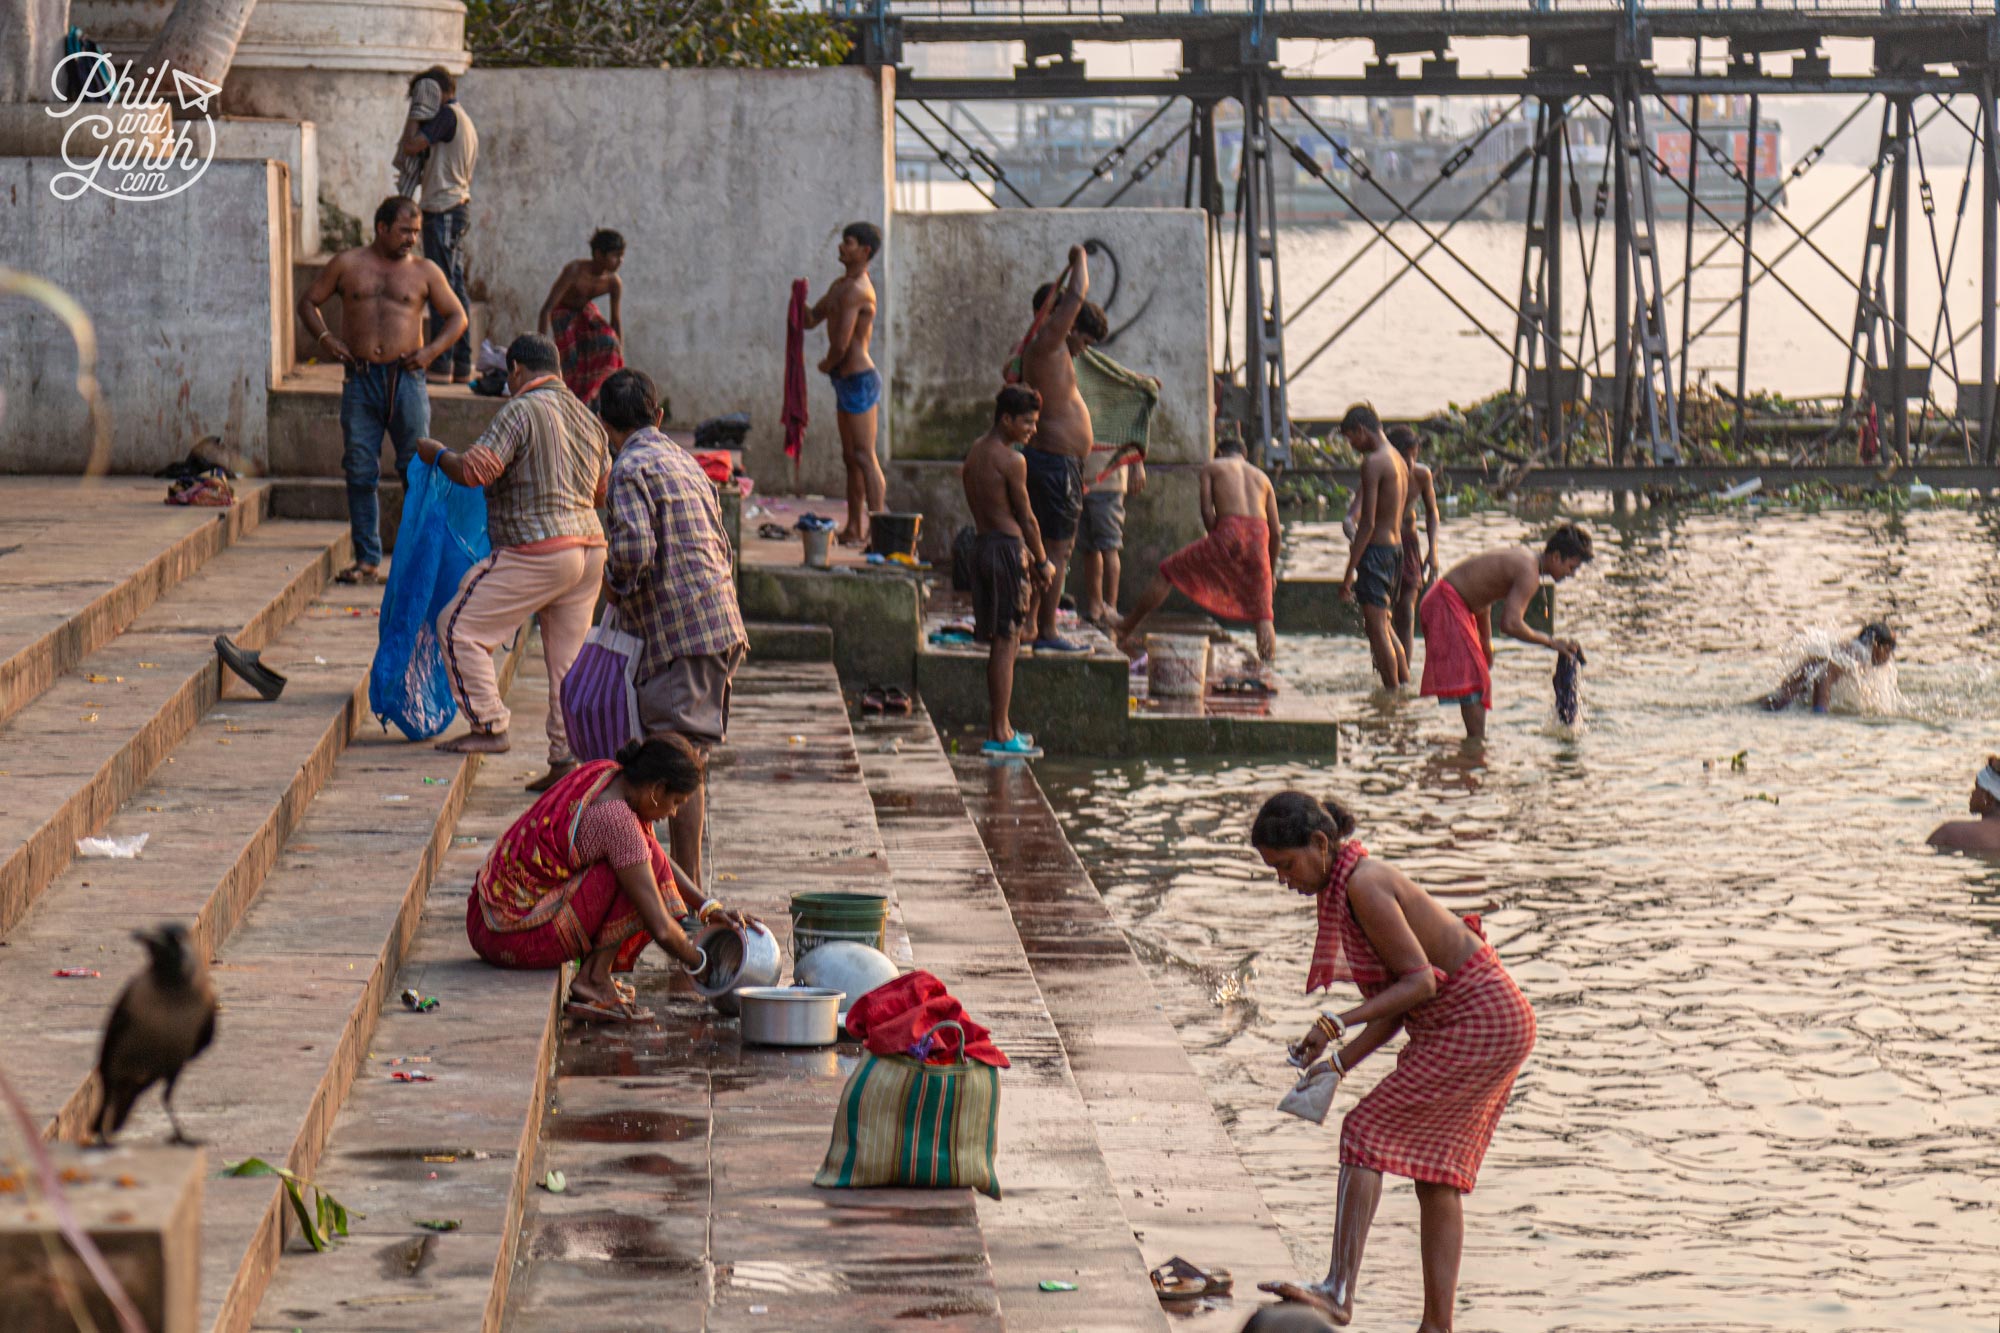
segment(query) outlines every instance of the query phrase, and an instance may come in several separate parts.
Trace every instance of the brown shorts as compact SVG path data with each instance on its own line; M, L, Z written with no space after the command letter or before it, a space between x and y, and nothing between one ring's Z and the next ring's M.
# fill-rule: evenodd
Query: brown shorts
M637 690L641 724L646 733L675 732L704 749L725 741L733 675L747 655L747 647L738 645L725 654L692 656L674 659L662 671L638 683Z
M1011 638L1019 633L1029 610L1031 589L1027 577L1025 545L1020 537L997 533L983 533L978 536L972 562L972 595L976 640L980 642Z

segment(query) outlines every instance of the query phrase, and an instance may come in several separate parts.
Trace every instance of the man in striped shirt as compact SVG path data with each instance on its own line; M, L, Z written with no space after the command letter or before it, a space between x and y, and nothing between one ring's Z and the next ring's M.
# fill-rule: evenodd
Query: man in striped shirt
M607 493L610 471L604 428L561 382L559 355L550 340L532 333L516 338L506 351L510 397L475 444L463 453L451 452L436 440L418 440L418 453L456 483L485 488L492 554L471 567L437 624L454 697L470 725L470 732L437 747L455 753L500 753L509 750L509 713L503 703L491 654L534 615L540 629L548 679L547 739L550 770L527 789L542 792L575 767L560 706L560 687L589 630L605 563L606 539L595 510Z
M701 755L725 739L732 678L748 650L734 584L732 554L713 483L691 454L659 432L664 413L652 380L641 372L625 368L605 379L597 401L616 456L612 470L606 586L619 627L644 639L637 675L640 721L648 736L667 731L683 736ZM701 884L701 838L705 808L705 786L698 789L670 820L670 854L696 884Z

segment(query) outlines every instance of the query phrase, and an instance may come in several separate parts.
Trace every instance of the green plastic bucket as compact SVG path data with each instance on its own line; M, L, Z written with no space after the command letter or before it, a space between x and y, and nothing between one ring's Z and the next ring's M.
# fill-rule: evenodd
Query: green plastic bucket
M794 959L802 957L820 944L836 941L858 942L879 950L886 950L886 928L889 906L887 896L880 894L822 891L811 891L792 894L790 905Z

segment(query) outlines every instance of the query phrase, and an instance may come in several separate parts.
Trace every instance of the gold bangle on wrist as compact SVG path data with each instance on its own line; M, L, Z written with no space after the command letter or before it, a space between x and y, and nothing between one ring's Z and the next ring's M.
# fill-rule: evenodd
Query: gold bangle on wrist
M697 918L704 924L708 924L712 913L724 910L718 899L710 899L705 901L697 911Z

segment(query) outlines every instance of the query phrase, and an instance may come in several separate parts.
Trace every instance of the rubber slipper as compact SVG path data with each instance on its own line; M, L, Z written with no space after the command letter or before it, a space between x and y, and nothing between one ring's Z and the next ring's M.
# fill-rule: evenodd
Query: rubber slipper
M913 709L913 702L910 695L899 687L892 686L883 691L884 711L891 714L906 716L910 715Z
M378 568L356 564L348 567L335 575L335 582L345 585L373 585L385 582Z
M880 686L869 686L862 693L860 703L861 711L865 714L882 714L888 706L886 693Z
M1211 1296L1225 1296L1233 1291L1233 1279L1228 1269L1205 1271L1180 1257L1176 1256L1151 1271L1150 1278L1157 1295L1163 1301L1191 1300Z
M287 683L285 676L261 664L259 653L255 650L241 648L225 635L218 635L214 643L221 660L232 672L254 688L265 701L274 701L280 696Z
M566 1017L587 1022L602 1022L618 1024L628 1024L650 1021L654 1016L651 1011L638 1009L629 1002L622 1002L615 1006L577 999L570 999L565 1002L564 1013Z

